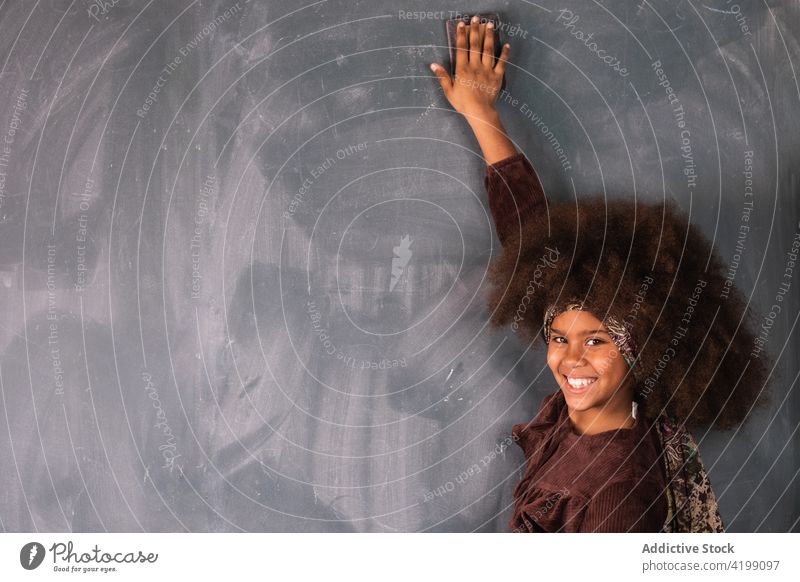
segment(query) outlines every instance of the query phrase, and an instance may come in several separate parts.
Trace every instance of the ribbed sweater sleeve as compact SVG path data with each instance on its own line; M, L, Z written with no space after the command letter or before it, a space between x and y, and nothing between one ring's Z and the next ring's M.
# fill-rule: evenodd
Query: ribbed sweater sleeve
M495 224L498 237L503 245L510 235L518 232L524 222L534 214L546 208L546 197L539 179L533 167L523 153L519 153L487 166L484 179L490 208Z

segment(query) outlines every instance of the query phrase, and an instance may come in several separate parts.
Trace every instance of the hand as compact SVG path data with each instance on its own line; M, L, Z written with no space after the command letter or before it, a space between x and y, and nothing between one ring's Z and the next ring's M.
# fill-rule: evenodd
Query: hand
M506 43L495 65L494 60L494 32L493 23L479 24L479 18L474 16L468 28L463 22L459 22L456 33L456 58L455 75L452 81L444 67L436 63L431 64L431 68L437 77L449 103L471 123L477 119L484 119L495 111L494 105L501 86L506 63L510 48Z

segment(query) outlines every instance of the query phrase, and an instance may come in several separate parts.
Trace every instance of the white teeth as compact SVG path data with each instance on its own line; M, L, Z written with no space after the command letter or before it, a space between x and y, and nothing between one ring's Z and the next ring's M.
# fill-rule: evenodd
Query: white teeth
M575 388L581 388L589 385L595 382L597 378L591 379L579 379L567 378L568 383Z

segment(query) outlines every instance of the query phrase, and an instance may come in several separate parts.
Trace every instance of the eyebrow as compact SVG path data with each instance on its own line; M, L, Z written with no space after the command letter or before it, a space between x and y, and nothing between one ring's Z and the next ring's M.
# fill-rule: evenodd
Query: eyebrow
M589 335L599 333L603 333L610 336L606 330L600 329L595 330L585 330L582 332L575 332L579 335ZM554 332L558 334L564 335L564 332L555 328L551 328L551 332Z

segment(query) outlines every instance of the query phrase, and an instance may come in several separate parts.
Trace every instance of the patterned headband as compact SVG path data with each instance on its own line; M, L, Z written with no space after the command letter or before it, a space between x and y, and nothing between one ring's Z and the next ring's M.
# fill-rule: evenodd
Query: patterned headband
M606 321L604 325L616 346L617 346L629 368L632 368L636 359L636 346L628 328L623 325L615 318L611 316L607 316ZM560 309L556 304L551 304L547 309L544 320L543 333L545 343L549 345L551 329L551 325L554 318L563 311L574 310L589 310L580 302L573 299Z

